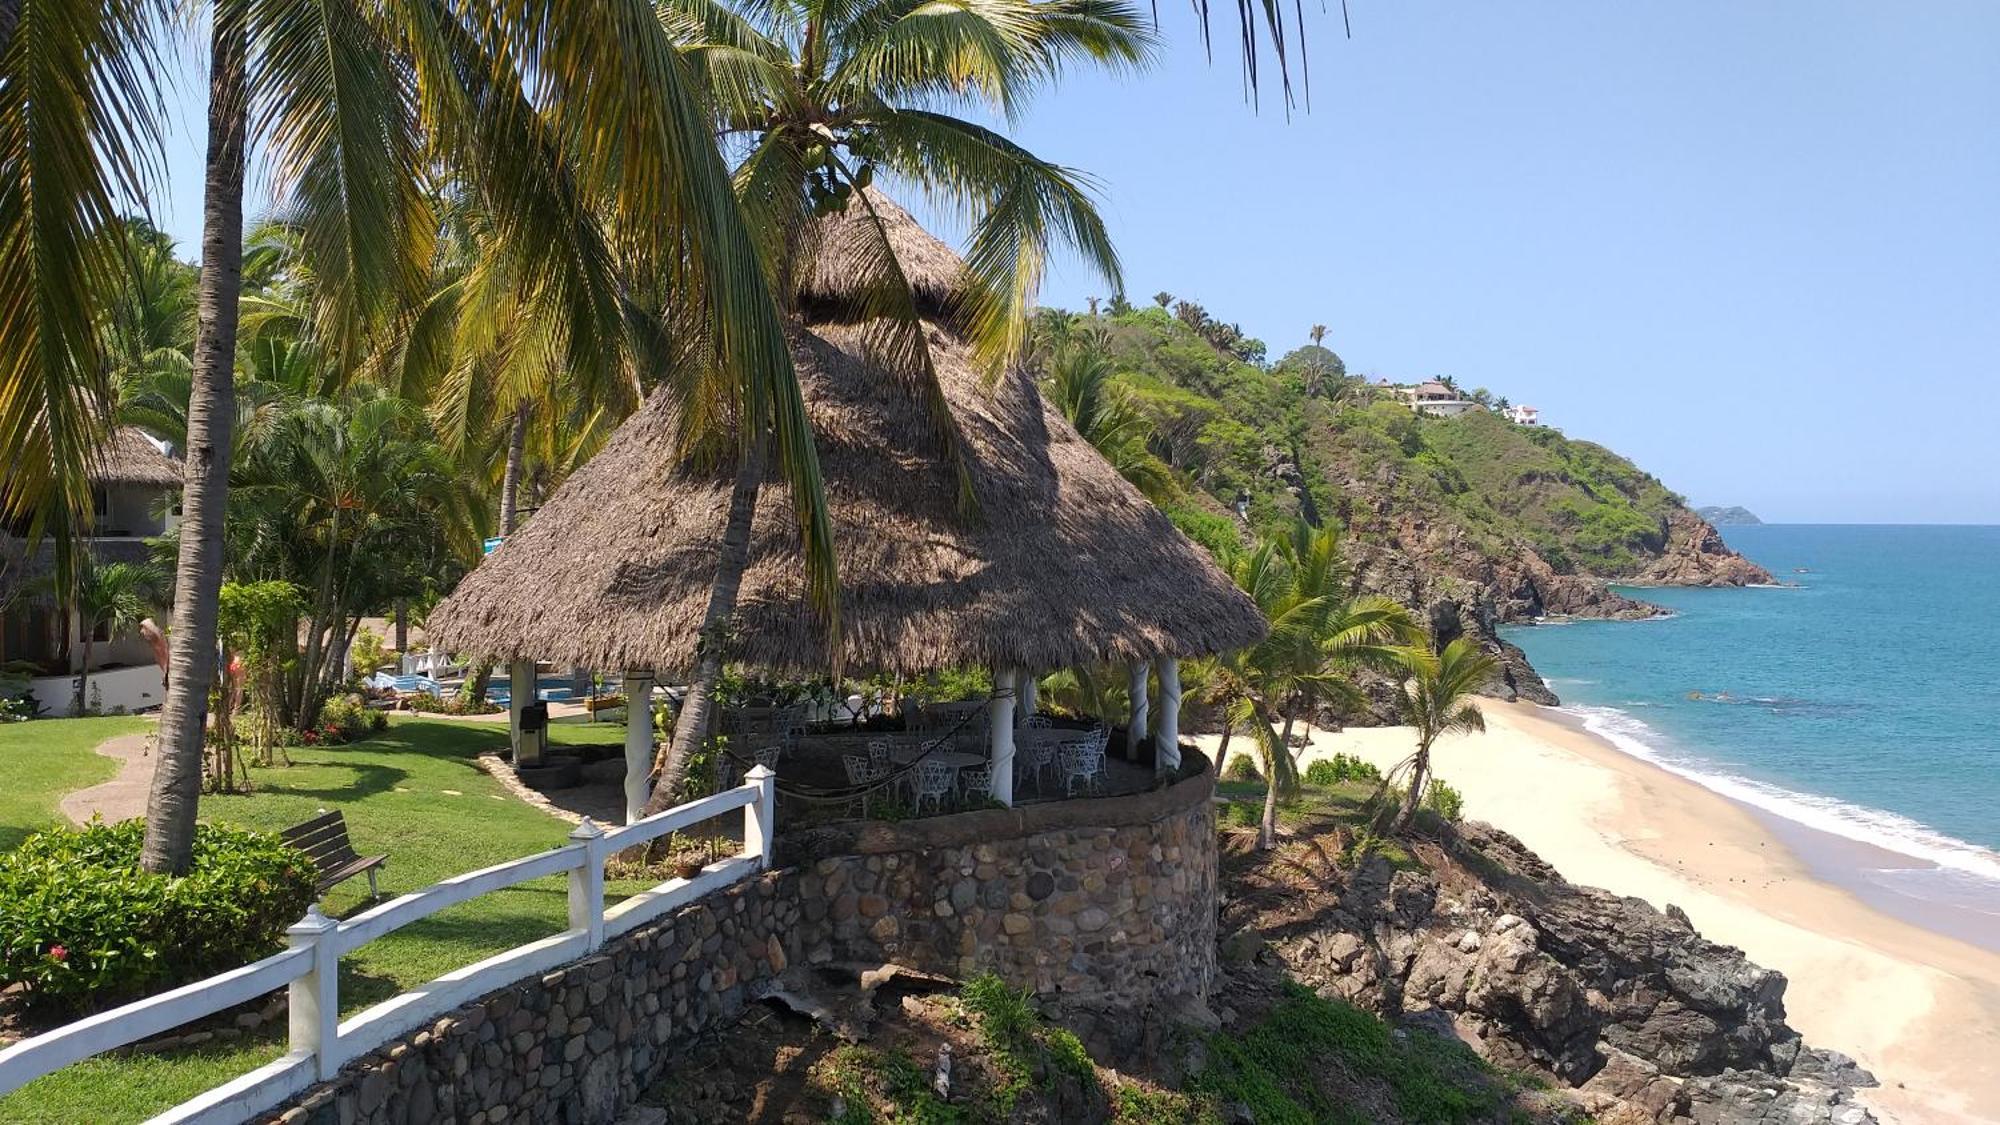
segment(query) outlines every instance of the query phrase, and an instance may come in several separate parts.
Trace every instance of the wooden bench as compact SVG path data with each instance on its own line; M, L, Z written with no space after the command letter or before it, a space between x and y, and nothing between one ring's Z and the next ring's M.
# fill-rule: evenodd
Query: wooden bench
M323 811L319 816L281 832L283 841L305 853L314 863L319 875L316 893L322 895L346 879L365 873L368 879L371 899L379 898L376 869L387 861L386 854L363 858L355 852L342 814L338 811Z

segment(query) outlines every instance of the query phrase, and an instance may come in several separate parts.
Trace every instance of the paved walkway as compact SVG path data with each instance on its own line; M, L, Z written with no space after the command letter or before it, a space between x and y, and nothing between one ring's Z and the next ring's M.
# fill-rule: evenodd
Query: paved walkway
M62 798L59 805L61 812L76 824L86 824L93 815L101 815L108 824L143 816L146 812L157 761L154 746L156 730L112 737L95 747L97 753L120 763L118 773L109 781L74 792Z

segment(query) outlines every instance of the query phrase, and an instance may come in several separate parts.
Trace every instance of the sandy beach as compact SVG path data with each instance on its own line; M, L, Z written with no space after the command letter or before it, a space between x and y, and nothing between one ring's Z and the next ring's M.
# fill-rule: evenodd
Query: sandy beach
M1903 1124L2000 1121L2000 954L1888 915L1831 882L1816 878L1760 813L1638 758L1534 705L1485 702L1486 734L1449 737L1434 750L1436 772L1465 794L1465 814L1513 833L1571 880L1682 908L1705 936L1742 948L1753 961L1787 974L1787 1018L1811 1044L1851 1053L1883 1081L1866 1099L1880 1114ZM1316 733L1301 763L1342 751L1387 767L1412 751L1411 733L1401 727Z

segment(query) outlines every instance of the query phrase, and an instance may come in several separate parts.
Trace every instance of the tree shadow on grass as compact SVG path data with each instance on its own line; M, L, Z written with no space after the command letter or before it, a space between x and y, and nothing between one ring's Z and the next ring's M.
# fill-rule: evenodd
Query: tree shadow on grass
M396 767L366 762L329 762L314 764L320 768L348 770L352 776L347 783L318 786L288 786L280 790L269 790L289 796L317 799L335 805L350 804L393 789L410 776L408 771Z

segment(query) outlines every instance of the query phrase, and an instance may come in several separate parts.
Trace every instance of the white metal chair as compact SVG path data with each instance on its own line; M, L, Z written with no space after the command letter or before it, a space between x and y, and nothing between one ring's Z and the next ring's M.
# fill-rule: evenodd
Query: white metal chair
M1047 729L1052 727L1051 717L1040 712L1036 712L1025 717L1021 724L1024 728L1033 729Z
M1064 779L1066 796L1073 796L1076 782L1083 781L1087 792L1095 792L1100 783L1103 765L1103 747L1094 740L1062 744L1058 757L1061 773Z
M1032 776L1036 793L1042 793L1044 786L1043 775L1055 762L1057 743L1048 738L1033 738L1021 742L1017 748L1015 761L1018 775Z
M952 798L959 768L945 761L926 759L917 763L917 783L916 812L921 813L927 800L932 802L940 812L944 810L947 802Z
M784 752L786 748L781 745L765 747L754 752L753 758L756 763L774 771L778 768Z
M965 802L983 801L993 799L994 771L989 767L984 768L962 768L957 771L957 777L961 798Z
M878 768L870 758L854 755L843 755L842 760L848 785L853 786L870 785L886 775L886 771ZM868 792L864 791L859 797L861 816L866 819L868 813Z

